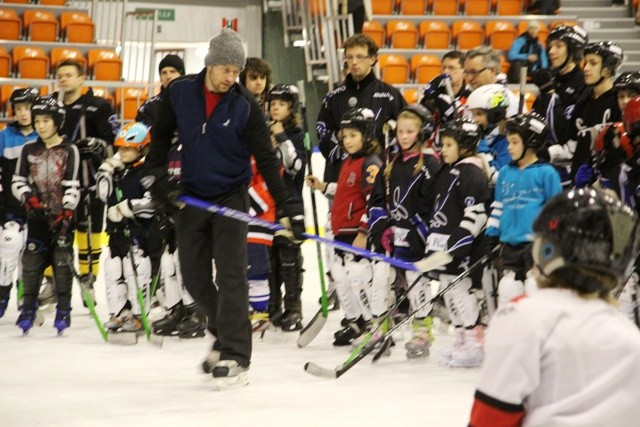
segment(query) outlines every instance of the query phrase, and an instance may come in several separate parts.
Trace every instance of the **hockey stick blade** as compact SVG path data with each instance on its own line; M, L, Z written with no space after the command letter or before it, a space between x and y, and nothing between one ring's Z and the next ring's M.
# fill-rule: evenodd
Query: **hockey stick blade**
M300 335L297 340L297 344L299 348L305 347L317 336L324 326L327 320L322 309L320 309L315 315L309 323L301 330Z
M118 345L129 346L137 344L138 340L137 334L134 332L108 332L108 343Z
M373 351L378 340L371 340L356 356L332 370L324 368L312 362L305 363L305 371L314 376L331 379L336 379L340 377Z
M314 376L324 378L330 379L334 379L338 378L338 369L330 369L324 368L312 362L307 362L304 366L304 371Z

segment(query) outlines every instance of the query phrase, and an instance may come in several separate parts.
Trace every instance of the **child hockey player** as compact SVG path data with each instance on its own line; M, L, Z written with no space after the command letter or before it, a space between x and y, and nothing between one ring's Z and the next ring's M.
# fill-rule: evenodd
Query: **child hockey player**
M559 425L626 426L633 420L640 420L640 407L635 399L622 396L637 396L637 385L640 380L640 335L637 329L617 312L611 292L623 278L638 249L637 216L630 209L606 194L593 189L578 189L561 193L546 204L534 222L533 258L540 290L536 294L511 301L498 310L492 319L485 341L485 359L471 414L469 426L546 426Z
M147 234L153 212L151 202L140 182L139 174L142 167L145 153L151 139L149 129L142 123L133 122L126 125L121 129L113 145L118 148L118 155L104 161L113 168L111 173L105 172L107 168L101 165L97 183L99 197L106 200L108 206L107 215L107 232L109 236L108 254L105 259L105 284L108 307L111 316L104 326L111 331L139 332L143 327L140 319L141 311L148 308L140 306L137 296L138 286L146 296L151 279L151 264L147 252ZM135 259L131 260L131 252Z
M495 183L500 169L511 161L508 149L508 143L504 133L504 123L509 105L509 98L503 85L497 84L488 84L480 87L472 92L467 100L466 106L471 112L473 116L473 120L480 126L482 133L482 140L477 148L477 152L485 156L491 169L490 182Z
M299 98L297 86L282 84L277 84L268 92L267 103L269 112L271 137L277 155L283 166L284 171L283 180L288 189L290 196L302 200L302 190L304 183L304 169L306 162L306 156L304 144L304 132L300 126L297 115L299 107ZM303 262L300 246L284 236L276 234L271 252L271 261L270 288L271 293L270 306L270 321L276 326L281 327L283 331L294 331L302 329L302 311L301 298L303 274L302 266ZM283 299L280 289L283 282L286 291ZM282 309L282 303L284 299L284 313Z
M454 259L439 271L439 281L443 288L454 278L470 266L470 254L476 239L483 229L487 220L485 205L490 199L490 189L487 181L488 167L483 158L476 154L481 135L481 129L479 125L466 119L456 119L445 124L440 130L441 152L444 163L434 180L433 189L435 196L433 209L428 223L429 233L426 242L426 253L446 252ZM456 339L452 346L443 350L440 363L452 367L472 367L481 365L483 355L482 351L483 329L480 323L480 313L478 303L471 289L473 281L468 277L458 283L450 290L444 294L445 304L456 333Z
M244 68L241 72L239 76L240 83L247 88L250 93L255 96L258 103L263 111L268 112L266 104L268 95L271 85L271 80L272 70L269 64L261 58L253 57L246 58L246 63Z
M498 308L526 291L530 294L535 288L535 280L528 273L534 265L531 256L531 245L533 240L532 227L534 219L547 201L562 191L559 174L549 163L539 161L536 153L543 147L547 139L548 129L545 119L537 113L515 115L506 122L506 128L512 162L500 170L495 190L495 197L486 233L489 248L493 248L498 244L502 245L499 257L500 279L498 286Z
M375 247L382 248L392 256L410 262L416 262L424 256L426 235L428 227L422 219L430 217L433 198L431 194L432 181L440 167L439 161L432 155L425 152L423 146L433 133L435 122L430 112L421 105L412 105L401 110L397 118L396 139L399 150L386 167L383 173L377 175L369 202L369 236ZM389 264L376 261L373 265L373 277L369 299L373 320L372 329L385 314L388 308L387 300L389 292ZM405 344L408 358L422 357L429 355L429 346L433 340L431 334L431 306L427 306L416 314L412 323L413 335L410 341ZM419 281L408 294L411 308L416 309L431 298L431 290L427 277L421 277ZM416 272L406 271L405 275L407 284L411 285L421 274ZM384 334L390 329L388 320L377 329L376 334Z
M331 222L335 240L365 249L367 237L367 201L381 164L379 157L380 148L374 137L374 112L366 108L356 108L348 111L343 115L340 125L342 138L339 145L348 155L341 167L337 183L328 184L311 175L307 176L307 184L314 189L320 190L325 194L334 196ZM340 304L345 314L346 326L334 334L334 345L339 346L348 345L365 331L372 316L367 302L363 300L372 279L372 268L369 261L337 250L330 272L335 282Z
M38 138L33 128L30 109L32 104L38 96L38 90L34 88L18 88L13 91L9 100L15 121L9 124L5 129L0 132L0 318L3 317L9 301L11 289L18 266L26 235L26 214L20 202L11 195L11 182L16 166L20 151L26 142Z
M28 214L28 229L26 247L22 257L22 276L24 289L22 310L16 323L26 335L32 326L36 314L38 292L45 268L50 264L53 268L57 297L57 309L54 325L59 334L70 326L71 296L73 276L72 245L74 229L73 217L80 198L78 175L79 163L79 153L77 147L59 133L65 119L65 110L62 104L52 97L42 97L35 100L31 107L31 116L38 139L23 146L12 182L12 190L14 197L22 203Z

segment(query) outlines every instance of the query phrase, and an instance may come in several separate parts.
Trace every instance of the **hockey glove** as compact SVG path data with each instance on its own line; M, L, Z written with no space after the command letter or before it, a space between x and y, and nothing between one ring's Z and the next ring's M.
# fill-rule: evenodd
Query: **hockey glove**
M166 167L159 167L144 171L148 174L141 179L141 183L144 188L150 192L153 202L158 209L170 215L174 213L179 209L183 208L186 205L176 199L182 194L177 180L168 174Z
M581 188L590 185L592 182L594 174L593 173L593 169L587 164L582 164L577 171L574 179L576 187Z
M500 248L496 249L497 247L501 246L499 239L499 237L495 236L489 236L485 234L481 242L483 255L484 254L488 255L491 262L495 261L498 256L500 252Z
M285 230L284 230L275 234L283 235L295 243L301 243L306 239L305 234L306 229L304 222L304 208L302 203L296 199L287 199L284 204L278 215L281 219L280 222L285 226Z
M68 209L62 209L58 214L53 220L50 225L50 230L58 236L62 236L66 235L69 229L73 219L73 211Z
M129 200L124 200L109 208L107 212L107 216L109 220L116 223L120 222L125 218L133 218L134 215L131 204Z
M82 160L86 160L91 162L96 169L100 166L107 156L107 149L108 145L107 142L101 139L93 137L89 137L75 141Z
M394 233L392 228L390 227L383 232L381 237L380 240L380 244L384 250L388 253L392 253L394 237Z
M47 223L49 219L48 210L42 203L38 196L32 195L25 200L24 204L27 214L29 218L39 220Z

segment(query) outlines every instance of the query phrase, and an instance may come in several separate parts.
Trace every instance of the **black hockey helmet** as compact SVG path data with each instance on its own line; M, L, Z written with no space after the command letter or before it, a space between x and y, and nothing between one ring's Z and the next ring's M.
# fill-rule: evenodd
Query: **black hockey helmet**
M439 133L440 142L442 138L447 136L455 139L458 145L459 149L466 149L472 151L476 150L482 134L482 130L478 124L466 118L459 118L446 123L440 128Z
M625 90L630 90L636 92L636 95L640 95L640 71L635 71L633 72L626 72L622 73L618 76L614 82L614 91Z
M507 120L506 125L506 129L507 133L516 133L520 135L526 148L530 148L536 151L540 150L547 141L549 132L546 119L536 112L530 112L528 113L515 115Z
M375 120L374 122L375 116L373 111L367 108L355 108L347 111L342 117L340 124L340 129L351 128L357 128L363 135L365 142L368 142L372 140L374 136Z
M33 104L36 99L39 95L38 89L31 87L21 88L14 89L10 96L9 100L11 105L12 109L15 109L15 105L19 103L26 103Z
M585 30L578 25L570 26L561 25L551 30L547 37L546 44L548 51L551 41L558 40L567 44L567 58L563 64L557 69L562 69L571 58L576 63L580 62L583 57L583 50L588 41L588 36Z
M616 43L609 41L600 41L602 42L591 43L587 44L584 49L584 55L591 54L599 56L602 58L602 68L609 68L611 76L614 76L623 59L623 52L621 47Z
M66 112L63 104L54 98L49 96L45 96L43 97L37 97L34 101L31 107L31 112L32 122L34 122L37 115L47 115L51 116L58 130L60 130L64 122Z
M274 99L278 99L286 101L291 103L291 109L293 115L297 114L299 106L299 92L298 88L294 85L284 84L276 84L268 93L266 99L267 104Z
M418 104L413 104L407 106L400 111L399 115L406 111L409 112L418 117L422 120L422 125L418 135L419 139L419 143L423 143L430 138L434 131L435 127L435 122L433 116L429 110L422 105Z
M637 216L633 210L605 192L591 188L581 188L563 192L547 202L533 223L533 230L536 235L533 248L534 259L539 270L546 276L561 268L584 269L590 270L621 280L628 272L637 251L638 235Z

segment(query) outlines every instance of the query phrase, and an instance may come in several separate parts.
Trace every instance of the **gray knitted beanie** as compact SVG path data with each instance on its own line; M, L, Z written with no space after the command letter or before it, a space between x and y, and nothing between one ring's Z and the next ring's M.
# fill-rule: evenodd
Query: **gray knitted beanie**
M242 44L242 39L236 32L229 28L224 28L218 35L210 39L209 46L209 50L205 58L205 66L214 65L233 65L237 66L242 70L245 64L245 53Z

